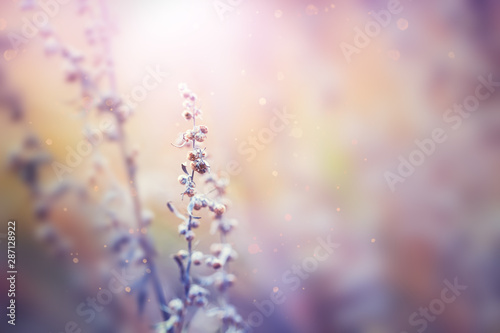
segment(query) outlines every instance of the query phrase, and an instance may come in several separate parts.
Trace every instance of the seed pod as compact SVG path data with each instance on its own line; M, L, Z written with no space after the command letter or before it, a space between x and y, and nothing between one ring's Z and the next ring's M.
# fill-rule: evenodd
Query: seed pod
M189 176L185 175L180 175L178 178L179 183L182 185L186 185L189 179Z
M187 230L187 226L183 224L181 224L178 226L178 230L179 234L184 235L186 234Z
M183 260L187 258L188 256L188 252L185 250L179 250L175 255L175 257L181 260Z
M198 157L196 153L192 151L190 151L189 153L188 151L187 158L187 159L191 161L195 161L197 158Z
M196 251L192 253L191 258L194 265L200 265L203 258L203 253L199 251Z
M168 309L171 314L174 314L181 315L183 311L184 307L183 301L177 298L172 300L168 303Z
M202 142L206 139L206 135L202 133L198 132L200 133L196 133L194 138L196 138L194 139L198 142Z
M226 210L226 207L224 205L220 204L216 204L214 207L214 213L218 216L222 215Z
M207 298L205 297L197 297L195 301L195 305L199 307L201 307L205 306L208 302Z
M205 264L210 267L212 267L214 259L216 258L214 257L210 255L209 257L208 255L205 259Z
M195 210L199 210L203 207L202 206L201 200L197 199L194 203L193 207Z
M208 132L208 128L206 126L202 125L201 127L200 125L200 130L203 134L207 134Z
M207 162L203 160L200 159L195 162L192 161L190 164L190 167L194 170L201 174L203 174L207 172L209 168L209 166Z
M191 230L187 230L189 231L186 231L185 235L185 239L188 241L192 241L194 239L195 235L195 233Z
M187 120L191 120L193 116L191 112L187 110L184 110L182 114L183 117Z
M240 324L243 320L241 316L238 314L233 306L226 306L226 307L220 315L221 319L225 324L230 325L237 326L235 327L241 326ZM235 332L246 332L246 330L238 330Z
M184 193L187 195L189 196L187 197L192 197L194 196L196 192L195 192L194 188L189 187L189 189L188 187Z
M209 202L208 199L204 198L200 198L202 199L200 200L203 208L207 207Z
M226 275L219 275L216 279L214 283L214 286L222 292L226 290L233 285L236 279L234 275L232 274L228 274Z
M193 206L199 206L199 208L194 208L198 210L202 207L202 199L204 198L203 196L198 194L199 195L197 195L192 199L193 201Z
M184 134L184 139L188 141L193 140L195 136L196 133L192 130L187 130Z
M217 259L214 259L212 265L212 266L214 269L218 269L222 267L222 263Z
M188 298L192 300L194 300L197 298L204 297L209 294L208 290L198 285L194 284L192 284L189 290L188 294Z

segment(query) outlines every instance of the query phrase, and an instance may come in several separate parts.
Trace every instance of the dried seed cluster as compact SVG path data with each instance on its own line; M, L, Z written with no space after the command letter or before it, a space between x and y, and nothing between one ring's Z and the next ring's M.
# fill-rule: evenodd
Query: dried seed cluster
M209 291L204 287L211 286L220 293L224 292L236 282L236 275L226 273L225 268L228 262L235 260L238 255L231 245L224 242L225 237L237 224L236 220L226 218L228 201L223 198L229 183L228 179L210 173L210 166L206 159L207 155L205 148L198 147L197 144L205 141L209 129L204 125L196 125L196 121L201 115L201 110L196 107L197 96L189 90L183 83L179 88L181 96L184 100L182 114L185 119L193 122L193 127L180 134L180 144L175 146L180 148L188 144L192 147L187 153L187 161L180 166L184 173L178 177L178 182L186 188L181 194L189 196L189 203L187 207L187 215L180 214L169 202L168 207L182 221L178 227L178 232L188 241L188 250L180 250L173 256L180 269L185 291L185 298L182 310L180 310L180 304L176 302L177 306L169 311L178 315L182 319L189 306L204 306L208 304ZM195 237L194 229L199 227L201 217L195 216L194 213L206 207L212 214L212 233L220 232L222 241L211 245L209 253L191 249ZM224 325L230 326L228 332L240 333L247 332L247 327L241 317L231 305L224 301L217 307L210 308L210 312L218 317ZM199 266L204 264L217 271L208 276L198 278L196 284L192 279L191 266ZM208 194L196 193L195 172L204 176L204 187L210 188Z
M207 299L207 295L209 294L208 290L198 285L194 284L192 284L188 292L187 305L194 305L202 307L203 306L207 305L208 301Z

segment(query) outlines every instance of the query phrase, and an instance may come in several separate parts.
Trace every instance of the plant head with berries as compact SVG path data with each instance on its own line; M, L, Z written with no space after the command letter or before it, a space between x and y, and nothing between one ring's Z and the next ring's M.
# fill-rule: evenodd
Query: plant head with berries
M181 250L173 257L179 267L182 282L184 286L183 309L178 315L179 328L183 326L185 313L190 306L205 307L208 303L210 293L206 287L212 287L222 295L218 299L225 299L223 294L235 281L236 277L232 274L227 274L225 268L228 262L237 258L237 254L230 244L225 243L225 236L236 226L236 221L225 217L227 208L222 199L229 180L217 176L210 173L210 165L206 159L207 155L206 148L197 146L206 140L208 132L207 126L195 124L201 115L201 110L196 106L197 96L189 90L185 84L180 84L179 88L181 96L184 100L182 104L183 108L182 115L187 121L192 121L192 127L180 135L178 147L190 146L185 162L181 164L182 173L178 178L179 183L185 187L180 197L188 196L187 215L182 214L174 208L171 202L167 204L170 210L182 221L178 228L179 234L187 240L187 250ZM196 236L193 230L199 226L201 217L195 216L194 212L206 208L213 213L212 233L221 232L221 243L212 244L209 253L193 250L193 242ZM246 332L246 326L233 307L225 300L206 313L210 315L216 315L221 319L222 332ZM203 263L213 269L213 273L209 276L193 278L191 270L192 265L198 266ZM204 186L216 187L205 194L197 193L195 178L196 173L205 177ZM215 196L208 196L215 191Z

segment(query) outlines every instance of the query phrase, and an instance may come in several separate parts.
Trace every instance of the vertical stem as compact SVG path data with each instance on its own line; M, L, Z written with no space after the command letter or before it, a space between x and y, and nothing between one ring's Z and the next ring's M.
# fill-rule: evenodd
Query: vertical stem
M192 262L191 258L192 252L192 242L190 239L188 242L188 260L186 268L185 281L185 295L187 299L190 287L190 271ZM192 228L191 224L192 218L191 214L189 217L188 224L188 230L189 230L193 229Z
M188 297L188 293L190 288L191 280L190 276L190 272L192 261L192 240L188 240L188 260L186 269L185 280L185 290L186 298ZM193 130L195 129L196 125L196 115L193 106ZM192 216L190 213L188 223L188 231L191 231L192 227L191 223L192 221ZM193 137L193 142L192 146L193 150L194 151L196 147L196 141ZM195 170L193 170L191 176L191 181L195 182L194 181L194 176Z

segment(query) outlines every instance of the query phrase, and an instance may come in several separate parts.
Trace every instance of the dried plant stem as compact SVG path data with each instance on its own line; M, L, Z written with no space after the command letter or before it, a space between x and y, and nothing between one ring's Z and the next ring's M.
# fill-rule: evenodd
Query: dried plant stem
M190 275L190 271L192 263L192 240L188 240L188 260L186 268L185 277L185 294L187 299L188 295L191 281ZM191 231L192 227L192 214L189 214L188 225L188 231ZM197 115L193 114L193 130L195 129L196 125L196 116ZM196 148L196 142L197 141L193 140L192 146L193 150ZM193 169L191 176L191 179L194 183L194 176L195 172Z
M185 292L184 299L176 298L169 302L169 309L175 321L163 324L168 328L174 326L177 332L187 332L191 321L186 317L189 307L205 308L207 316L217 316L221 321L220 329L224 332L241 333L247 332L243 319L228 302L224 293L235 281L235 276L226 272L226 266L227 262L236 258L237 254L226 241L226 234L232 230L237 222L224 216L227 207L218 198L212 199L207 197L207 193L203 194L196 191L196 184L194 180L195 171L202 175L209 173L204 179L204 183L214 185L219 197L223 194L228 183L228 179L221 179L216 175L210 175L210 166L206 158L205 148L200 148L197 144L205 141L208 128L203 125L196 126L196 118L200 116L202 112L196 105L197 97L185 84L179 84L180 95L184 98L182 115L187 121L192 120L193 127L182 133L174 146L178 148L191 144L187 157L192 171L188 172L187 163L180 164L183 172L178 178L179 183L185 187L182 197L186 194L189 198L186 215L179 213L170 202L166 203L169 209L173 213L182 221L178 227L179 234L184 236L187 242L187 250L179 250L173 257L179 267L181 279ZM193 229L199 228L201 216L193 213L193 212L205 208L213 212L211 234L219 230L221 242L212 244L210 248L211 254L192 249L195 236ZM200 265L204 263L215 270L222 269L222 271L214 272L207 276L192 278L191 267ZM212 292L207 288L211 286L216 290L222 291L217 298L219 305L206 310L206 306L210 303L208 296Z

